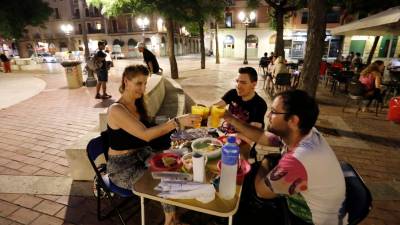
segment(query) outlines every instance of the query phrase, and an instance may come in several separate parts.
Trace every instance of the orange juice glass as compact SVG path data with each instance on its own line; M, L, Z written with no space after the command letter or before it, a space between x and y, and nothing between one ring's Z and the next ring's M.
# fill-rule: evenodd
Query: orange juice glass
M220 108L216 106L212 106L211 111L211 115L210 124L212 128L218 128L220 123L220 119L221 119L225 112L225 108Z
M194 115L199 115L203 117L204 109L204 107L203 106L193 105L191 108L191 113ZM201 121L197 123L195 123L193 127L196 128L200 128L201 126Z

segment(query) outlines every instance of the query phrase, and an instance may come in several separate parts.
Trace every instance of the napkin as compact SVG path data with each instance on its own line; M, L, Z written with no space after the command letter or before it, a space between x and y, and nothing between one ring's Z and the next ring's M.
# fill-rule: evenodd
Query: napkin
M197 182L193 182L174 180L162 180L154 189L162 192L157 195L164 198L179 199L195 199L203 203L207 203L212 201L215 197L215 190L212 184L206 184Z

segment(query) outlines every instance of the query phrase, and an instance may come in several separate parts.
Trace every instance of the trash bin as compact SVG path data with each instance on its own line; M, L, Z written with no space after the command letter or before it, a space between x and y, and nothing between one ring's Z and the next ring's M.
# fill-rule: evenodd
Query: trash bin
M81 87L82 85L83 87L83 79L82 75L81 62L79 61L65 61L60 64L65 68L66 79L67 79L68 88L72 89Z

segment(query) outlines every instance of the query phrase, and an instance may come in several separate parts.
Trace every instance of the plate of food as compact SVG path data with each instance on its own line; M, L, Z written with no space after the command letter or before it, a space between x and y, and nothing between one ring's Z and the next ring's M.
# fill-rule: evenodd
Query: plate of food
M151 171L177 171L182 165L182 163L179 155L174 153L160 153L153 156L150 161L150 167Z
M207 137L211 136L208 132L208 128L191 128L193 129L188 129L179 131L172 133L170 137L171 141L171 148L174 149L180 148L184 147L188 145L190 146L191 141L198 138Z
M207 137L203 138L199 138L193 141L192 142L191 147L193 151L194 152L198 152L207 155L208 159L213 159L219 157L221 153L221 148L223 144L222 142L215 138Z

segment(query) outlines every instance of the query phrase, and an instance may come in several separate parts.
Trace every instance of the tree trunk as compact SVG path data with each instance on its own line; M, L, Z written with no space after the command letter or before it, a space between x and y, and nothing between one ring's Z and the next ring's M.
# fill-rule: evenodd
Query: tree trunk
M173 21L171 18L167 18L166 20L167 38L167 48L170 64L171 74L171 78L176 79L178 79L178 69L176 60L175 56L174 47L174 26Z
M220 64L219 46L218 37L218 21L216 21L215 24L215 42L216 48L215 47L216 51L215 49L216 64Z
M326 19L325 21L327 6L326 8L327 2L326 0L309 0L308 3L309 15L307 36L306 51L303 70L302 73L302 79L300 89L306 91L309 95L314 97L316 94L318 84L319 76L319 70L322 56L324 48L324 43L326 32Z
M201 69L205 69L205 51L204 34L204 21L202 20L201 19L198 23L199 27L200 39L200 45L201 61Z
M89 53L88 41L87 34L86 17L84 8L85 0L80 0L79 3L79 8L81 21L82 27L82 35L84 46L84 53L85 61L88 61L90 56Z
M284 50L283 30L284 26L284 13L281 8L277 8L275 11L276 27L276 35L275 52L275 56L281 56L285 57Z
M378 42L380 38L380 36L375 36L375 38L373 44L371 48L371 50L368 57L366 65L367 63L367 65L371 64L372 59L376 49Z

